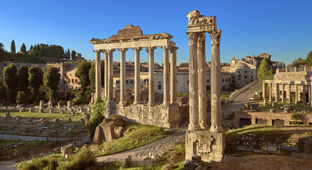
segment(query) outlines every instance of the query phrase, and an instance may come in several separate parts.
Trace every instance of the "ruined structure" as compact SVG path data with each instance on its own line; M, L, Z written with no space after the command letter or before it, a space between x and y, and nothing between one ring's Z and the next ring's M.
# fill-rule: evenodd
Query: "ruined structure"
M105 116L108 117L114 114L120 115L129 120L140 123L154 125L162 126L170 128L176 126L180 119L178 109L176 87L176 50L175 43L170 40L173 36L166 33L143 35L141 28L137 26L128 25L123 29L118 31L117 35L113 35L106 39L93 39L88 42L94 44L94 50L96 53L96 94L94 98L101 98L106 97L108 100ZM158 47L162 47L164 56L163 65L163 105L155 105L155 94L154 63L154 50ZM126 51L129 49L133 49L135 53L134 95L134 104L128 107L125 106L126 102L126 69L125 65ZM148 95L148 104L146 105L141 103L140 98L140 52L142 48L146 48L148 52L149 63ZM113 53L116 49L120 51L120 101L117 106L113 98ZM103 52L105 56L104 81L104 95L101 95L101 87L100 56ZM169 67L169 50L170 52L170 70ZM169 80L169 69L170 71L170 83Z
M202 160L208 162L219 162L222 160L225 147L225 135L222 129L221 124L221 86L220 55L220 44L221 30L217 30L216 21L216 17L205 17L200 15L199 11L195 10L187 14L188 20L187 33L189 40L189 125L186 134L186 160L191 160L193 155L197 155L201 156ZM211 126L209 130L206 120L207 120L206 102L207 100L206 90L205 51L205 34L207 31L210 35L211 39Z

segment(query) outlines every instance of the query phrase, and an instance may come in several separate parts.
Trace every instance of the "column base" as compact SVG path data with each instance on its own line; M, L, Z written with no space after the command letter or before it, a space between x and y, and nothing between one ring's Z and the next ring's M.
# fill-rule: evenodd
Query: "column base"
M222 127L215 127L211 126L210 128L210 132L215 133L222 133L223 131Z
M162 105L167 107L168 105L169 107L169 102L163 102Z
M126 106L126 102L125 101L121 102L120 100L119 105L123 107Z
M202 161L207 162L221 162L223 158L224 154L225 146L225 134L224 132L218 133L214 133L210 132L207 130L201 130L193 131L187 130L186 134L185 145L185 159L187 160L191 160L192 156L196 155L201 156Z

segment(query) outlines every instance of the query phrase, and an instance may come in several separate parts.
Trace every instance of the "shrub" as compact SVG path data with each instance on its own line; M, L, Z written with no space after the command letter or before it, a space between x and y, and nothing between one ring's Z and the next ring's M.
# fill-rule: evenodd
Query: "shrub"
M292 115L291 116L291 120L294 120L297 125L298 121L299 120L301 119L301 115L296 112L296 109L294 109L294 111Z
M71 161L67 164L66 163L63 167L65 168L61 168L59 169L74 170L83 170L88 168L88 167L96 165L96 158L93 152L87 149L82 149L78 154L74 155L72 155L71 159L70 157Z
M104 118L103 113L106 108L106 103L107 99L104 100L104 101L99 98L97 98L93 107L92 108L91 118L88 122L87 126L86 126L91 139L93 138L96 127L102 122Z

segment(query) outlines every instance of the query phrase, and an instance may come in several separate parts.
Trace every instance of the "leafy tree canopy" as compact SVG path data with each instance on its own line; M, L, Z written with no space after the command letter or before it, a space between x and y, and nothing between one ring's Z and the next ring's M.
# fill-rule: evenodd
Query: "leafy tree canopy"
M90 85L89 72L89 71L91 67L91 63L89 62L84 61L80 63L79 63L77 67L76 74L77 76L80 80L81 86L82 84L82 89L86 89L87 86Z
M258 69L257 75L258 79L262 79L268 76L273 74L273 70L271 68L269 71L269 68L267 60L265 58L263 59L262 60Z
M312 67L312 51L310 51L307 55L307 59L306 60L310 67L311 65Z

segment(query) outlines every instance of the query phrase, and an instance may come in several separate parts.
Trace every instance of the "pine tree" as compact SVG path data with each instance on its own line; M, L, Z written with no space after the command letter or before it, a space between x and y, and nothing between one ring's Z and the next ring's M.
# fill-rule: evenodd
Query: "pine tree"
M310 51L307 56L307 59L306 59L310 67L311 65L312 67L312 51Z
M11 53L14 54L16 53L15 43L13 39L11 43Z

